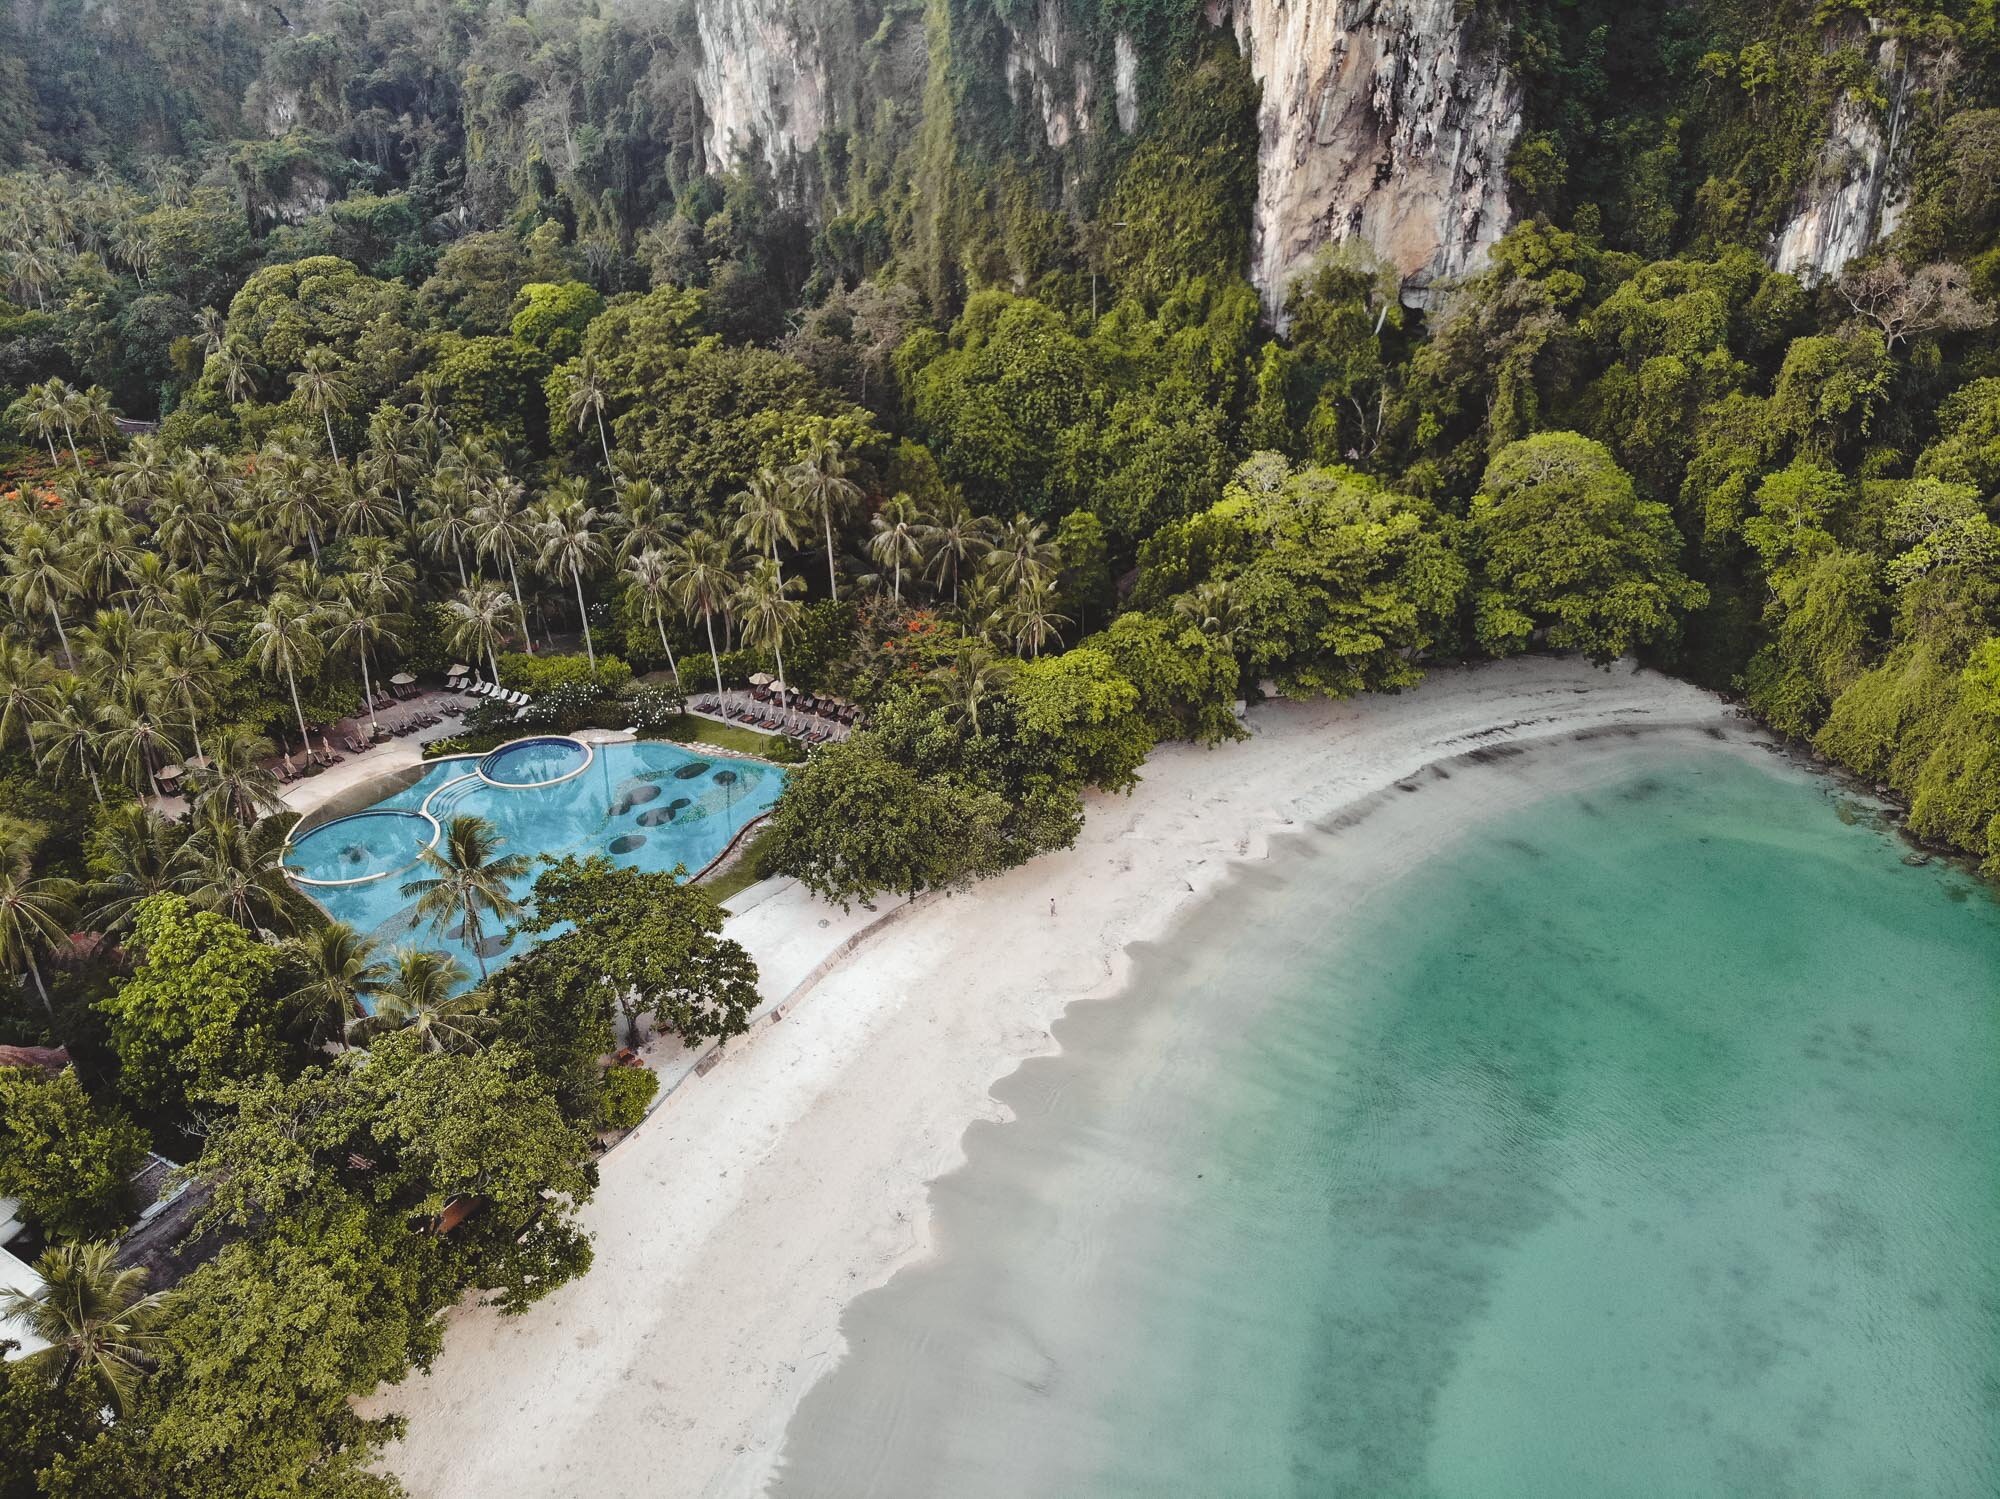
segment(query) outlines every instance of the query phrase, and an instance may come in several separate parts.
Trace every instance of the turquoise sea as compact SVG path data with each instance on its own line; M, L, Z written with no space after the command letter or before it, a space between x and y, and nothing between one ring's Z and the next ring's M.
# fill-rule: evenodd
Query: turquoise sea
M1869 804L1759 748L1667 735L1458 763L1417 778L1347 825L1288 841L1139 957L1128 993L1075 1008L1055 1028L1063 1054L1032 1061L994 1090L1017 1117L968 1132L968 1163L932 1189L937 1253L848 1308L849 1355L809 1393L790 1428L773 1494L860 1497L1271 1495L1494 1499L1630 1496L1983 1499L2000 1492L2000 905L1972 877L1943 865L1915 866Z

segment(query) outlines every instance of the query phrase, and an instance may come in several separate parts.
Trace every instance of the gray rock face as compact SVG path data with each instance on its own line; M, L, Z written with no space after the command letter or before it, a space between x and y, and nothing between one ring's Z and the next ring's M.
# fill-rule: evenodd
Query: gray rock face
M1770 256L1774 269L1799 275L1809 282L1828 278L1893 232L1906 204L1910 124L1915 107L1931 86L1929 70L1893 37L1883 37L1874 49L1873 63L1889 105L1882 113L1847 94L1834 105L1813 175L1775 237ZM1879 33L1881 22L1870 21L1871 30Z
M1511 221L1505 178L1506 158L1521 130L1520 88L1497 57L1480 51L1452 0L1234 0L1233 23L1264 91L1251 274L1269 309L1276 311L1290 278L1326 243L1358 237L1395 268L1418 299L1430 282L1477 268Z
M1521 127L1520 90L1497 56L1480 46L1452 0L1211 0L1210 22L1233 26L1263 90L1251 278L1275 314L1291 277L1326 243L1358 237L1397 270L1416 300L1432 281L1475 269L1510 222L1504 163ZM848 58L861 43L852 26L805 18L795 0L698 0L696 12L704 56L697 80L707 117L710 164L720 167L755 139L772 162L810 147L854 108L830 83L834 57ZM1014 106L1039 118L1047 145L1061 151L1097 126L1099 100L1108 90L1119 130L1139 127L1138 57L1129 36L1115 36L1103 78L1096 39L1079 31L1058 0L1041 0L1014 33L1003 62Z

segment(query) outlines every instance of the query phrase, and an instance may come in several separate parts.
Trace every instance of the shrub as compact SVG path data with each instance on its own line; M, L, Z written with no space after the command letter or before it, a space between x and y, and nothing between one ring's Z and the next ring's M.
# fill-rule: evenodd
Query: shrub
M618 1066L607 1070L602 1080L601 1118L604 1128L616 1130L631 1129L642 1121L659 1087L659 1078L651 1068Z
M681 714L685 704L685 696L670 683L653 682L641 685L629 704L629 724L640 732L666 730Z
M623 659L612 655L599 655L595 669L585 655L531 655L524 653L508 653L500 656L498 662L501 685L536 696L563 685L581 684L593 686L602 693L616 693L632 680L632 669Z

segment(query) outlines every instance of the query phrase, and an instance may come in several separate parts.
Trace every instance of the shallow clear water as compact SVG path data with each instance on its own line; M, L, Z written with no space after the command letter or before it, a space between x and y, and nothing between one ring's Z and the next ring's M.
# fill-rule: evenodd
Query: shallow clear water
M790 1495L1267 1495L1537 1499L1559 1496L1992 1496L2000 1480L2000 907L1965 874L1904 863L1904 847L1836 788L1759 752L1679 741L1606 748L1581 793L1519 761L1426 777L1351 828L1286 847L1141 958L1127 996L1074 1008L1056 1029L1065 1054L1031 1062L995 1090L1019 1117L968 1132L968 1165L933 1188L939 1254L849 1308L850 1353L794 1416L775 1493ZM1472 818L1497 776L1519 796L1516 811Z
M645 871L700 870L719 855L745 823L772 807L784 785L781 768L737 759L708 760L666 742L601 744L586 771L552 785L492 786L478 778L473 758L440 761L417 781L353 817L308 830L287 857L287 864L313 879L351 879L386 869L387 876L365 883L308 890L330 914L393 946L419 946L448 951L476 975L479 964L459 929L443 933L414 919L414 898L402 893L403 884L424 875L416 860L437 831L421 817L381 815L413 812L424 805L441 826L457 815L480 815L495 824L502 854L525 853L538 861L511 889L524 900L542 866L540 856L601 854ZM545 741L489 758L488 771L503 782L545 780L572 770L580 757L572 747ZM491 968L536 938L512 938L488 919L480 949Z

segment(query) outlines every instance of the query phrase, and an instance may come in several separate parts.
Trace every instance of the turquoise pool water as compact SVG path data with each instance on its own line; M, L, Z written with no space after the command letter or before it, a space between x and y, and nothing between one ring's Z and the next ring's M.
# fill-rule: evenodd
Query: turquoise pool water
M1415 778L1352 826L1291 841L1140 957L1126 995L1074 1008L1055 1028L1063 1054L1030 1062L994 1090L1015 1117L967 1132L968 1164L932 1188L937 1255L852 1305L842 1324L850 1351L793 1418L775 1495L1121 1498L1229 1495L1373 1499L1992 1499L2000 1472L2000 905L1966 874L1916 866L1867 805L1759 750L1650 741L1592 752L1564 746L1544 776L1532 755ZM1579 790L1574 754L1603 756Z
M642 870L700 869L717 857L746 823L771 808L783 787L784 772L776 767L738 759L709 759L663 742L615 743L588 751L574 740L547 738L503 748L480 760L464 758L438 762L416 782L353 815L310 829L298 838L284 862L307 880L357 882L313 885L307 890L331 915L375 936L387 946L425 946L451 952L476 976L479 964L463 933L417 924L402 885L421 876L420 855L454 815L478 815L495 824L503 853L522 853L538 860L537 867L513 886L516 897L527 898L542 857L603 855ZM490 969L529 943L490 924L482 933L481 954Z

